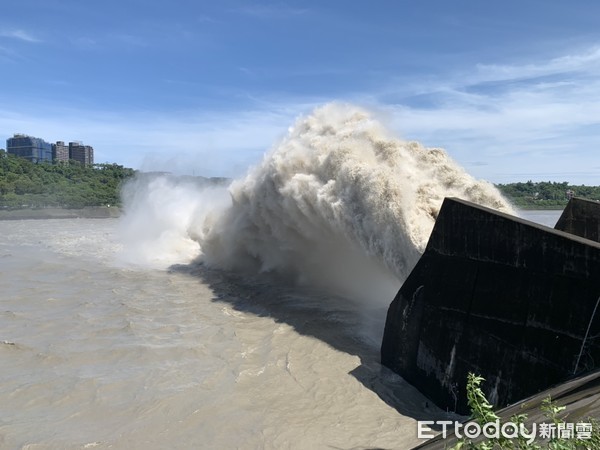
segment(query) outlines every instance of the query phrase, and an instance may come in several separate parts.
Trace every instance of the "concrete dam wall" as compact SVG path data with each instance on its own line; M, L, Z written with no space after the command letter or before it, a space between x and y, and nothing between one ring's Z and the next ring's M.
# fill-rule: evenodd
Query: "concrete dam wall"
M595 241L600 243L600 202L577 198L572 198L565 208L554 229L563 231Z
M468 412L465 387L468 372L486 377L484 391L492 403L502 407L591 370L600 365L600 307L596 310L600 296L600 244L461 200L446 198L424 253L389 307L381 351L382 363L398 373L441 407L464 414Z

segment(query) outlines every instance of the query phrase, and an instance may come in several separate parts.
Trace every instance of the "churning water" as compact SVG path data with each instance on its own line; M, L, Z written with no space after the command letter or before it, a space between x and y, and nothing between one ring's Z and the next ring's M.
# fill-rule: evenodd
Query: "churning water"
M115 449L408 448L418 444L416 419L435 420L445 416L400 378L379 365L379 348L386 308L425 245L444 196L458 196L509 212L513 211L490 184L472 179L442 151L395 140L366 112L349 106L329 105L302 119L265 157L263 162L229 187L209 187L167 177L140 178L125 190L126 214L119 220L0 221L0 449Z

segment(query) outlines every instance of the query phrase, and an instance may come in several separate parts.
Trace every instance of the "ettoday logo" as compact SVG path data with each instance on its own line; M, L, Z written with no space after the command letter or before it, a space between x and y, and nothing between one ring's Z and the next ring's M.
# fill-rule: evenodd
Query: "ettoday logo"
M543 423L539 424L533 423L530 430L525 424L519 424L512 422L502 424L498 420L481 425L476 422L463 423L454 421L418 421L418 430L417 435L419 439L427 439L435 437L430 427L434 425L441 427L441 434L444 439L448 437L449 433L453 433L458 438L476 439L482 437L489 439L524 439L527 444L531 444L537 439L552 439L556 438L586 440L591 439L593 430L592 424L587 422L569 423Z

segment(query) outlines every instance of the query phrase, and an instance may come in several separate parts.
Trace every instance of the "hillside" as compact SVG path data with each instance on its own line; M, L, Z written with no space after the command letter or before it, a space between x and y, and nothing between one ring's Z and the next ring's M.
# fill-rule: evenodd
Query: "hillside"
M71 160L68 164L49 164L45 163L35 164L25 159L8 154L4 150L0 150L0 208L5 209L36 208L56 207L61 208L81 208L91 206L120 205L119 191L122 181L134 175L135 171L116 164L96 164L92 166L85 166Z
M568 202L569 196L574 196L591 200L600 201L600 186L571 185L567 182L536 182L529 181L507 184L497 184L496 187L517 207L523 209L561 209L565 207Z
M67 164L35 164L0 150L0 208L7 209L40 208L80 208L92 206L121 206L120 188L123 181L137 173L132 169L115 164L96 164L90 167L71 161ZM528 182L522 182L496 185L500 190L518 209L561 209L567 204L569 195L600 201L600 186L571 185L567 182ZM222 184L229 180L213 178L194 177L194 181L201 183ZM158 174L144 174L148 176L155 176Z

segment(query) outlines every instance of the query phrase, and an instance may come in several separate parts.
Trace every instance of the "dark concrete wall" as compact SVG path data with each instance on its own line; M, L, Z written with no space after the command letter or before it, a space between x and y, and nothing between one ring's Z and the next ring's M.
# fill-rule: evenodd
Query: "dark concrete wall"
M600 202L578 198L572 198L565 208L554 229L563 231L583 237L600 243Z
M445 199L425 252L389 307L381 351L382 363L398 373L441 407L467 414L465 389L467 374L471 372L486 377L485 390L492 404L504 406L589 370L600 364L600 306L578 364L577 360L600 293L600 244L457 199Z

